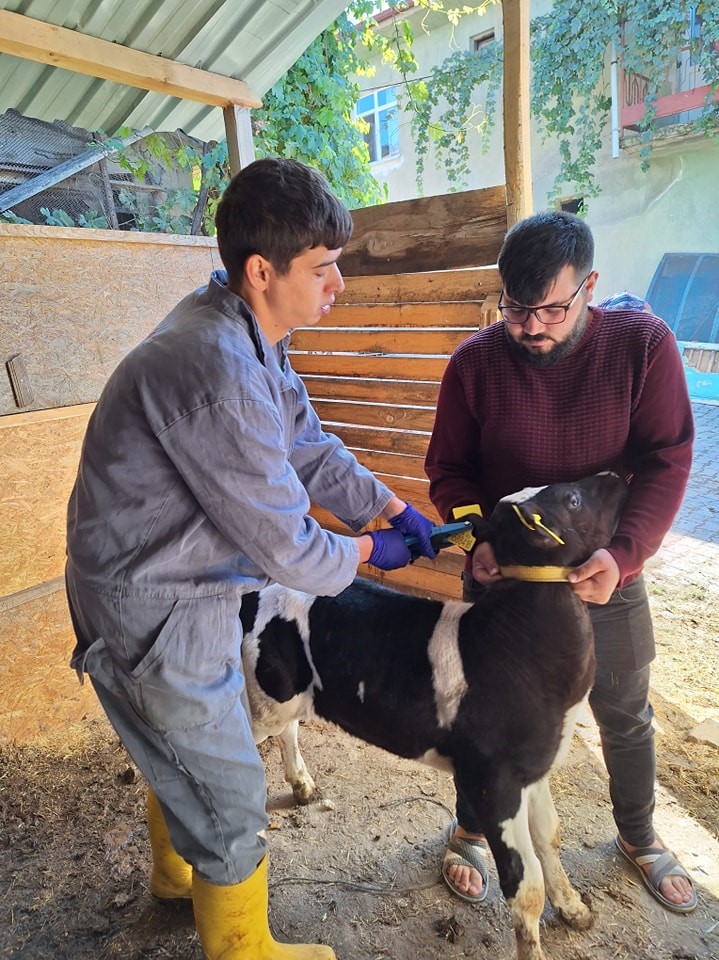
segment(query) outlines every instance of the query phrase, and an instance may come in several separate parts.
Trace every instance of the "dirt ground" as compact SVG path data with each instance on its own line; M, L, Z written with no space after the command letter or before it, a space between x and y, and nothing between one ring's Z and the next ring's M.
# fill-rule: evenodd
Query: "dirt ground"
M297 808L283 780L276 743L261 746L268 772L271 927L277 940L330 943L341 960L420 960L515 957L510 917L493 874L489 899L479 907L454 899L440 880L440 864L453 807L452 783L446 775L412 762L397 759L323 724L304 725L301 748L325 800ZM0 749L0 957L21 960L138 960L142 958L202 960L189 903L172 906L157 904L148 892L149 856L144 814L145 784L105 722L94 720L50 740ZM594 910L594 926L586 932L572 932L546 908L541 928L547 960L717 960L719 956L719 748L693 741L688 734L703 718L719 718L719 595L714 587L682 586L655 578L652 589L659 653L654 672L654 703L657 715L659 830L696 878L701 904L692 916L673 916L660 908L615 853L605 775L591 722L581 725L565 768L553 775L554 795L562 822L563 860L571 879Z

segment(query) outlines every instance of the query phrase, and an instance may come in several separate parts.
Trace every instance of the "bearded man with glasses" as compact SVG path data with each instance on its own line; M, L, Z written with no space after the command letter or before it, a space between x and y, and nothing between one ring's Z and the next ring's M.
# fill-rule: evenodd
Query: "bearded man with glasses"
M497 262L503 286L498 307L503 320L477 332L455 350L442 380L434 427L425 463L432 502L445 520L475 510L487 517L499 499L526 487L573 480L603 470L613 470L629 482L629 494L617 532L607 549L599 550L568 576L577 595L588 602L595 633L597 671L589 702L599 727L617 833L616 848L635 867L650 893L667 909L684 914L694 909L698 899L689 875L653 831L656 763L649 692L650 664L656 652L642 568L659 547L680 506L690 471L694 431L692 413L681 360L672 331L660 318L633 308L605 309L589 306L599 276L593 268L594 240L584 220L566 212L544 212L517 223L508 232ZM456 777L457 813L443 867L444 878L455 895L479 903L487 894L487 851L481 815L468 804L462 782ZM480 542L468 557L463 575L463 599L471 602L501 577L490 545Z

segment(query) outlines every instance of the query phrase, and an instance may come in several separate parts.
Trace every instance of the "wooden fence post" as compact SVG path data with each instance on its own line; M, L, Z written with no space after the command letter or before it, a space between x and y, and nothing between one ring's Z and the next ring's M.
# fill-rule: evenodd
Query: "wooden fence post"
M529 38L530 0L503 0L504 63L503 72L504 142L508 226L533 213L530 129L530 42Z

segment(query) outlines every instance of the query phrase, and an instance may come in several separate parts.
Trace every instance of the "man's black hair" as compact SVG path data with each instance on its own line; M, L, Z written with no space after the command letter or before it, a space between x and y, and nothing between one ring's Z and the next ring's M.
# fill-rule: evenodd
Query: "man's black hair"
M333 193L321 173L295 160L280 158L261 158L242 169L229 183L218 206L216 224L219 252L231 283L240 283L247 257L258 253L269 261L280 274L286 273L293 258L308 249L322 245L332 250L343 247L351 236L353 224L349 211Z
M513 225L507 233L498 258L498 265L505 293L517 303L528 305L540 303L546 296L560 271L567 265L573 267L579 283L590 272L593 264L594 242L590 229L582 218L564 211L547 211L526 218Z

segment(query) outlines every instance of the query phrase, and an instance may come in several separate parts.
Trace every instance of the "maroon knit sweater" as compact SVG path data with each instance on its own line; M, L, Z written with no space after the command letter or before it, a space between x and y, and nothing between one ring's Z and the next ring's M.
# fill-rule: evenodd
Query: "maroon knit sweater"
M454 506L478 503L486 517L500 498L528 486L576 479L608 468L630 481L630 491L618 530L609 547L619 567L622 585L638 576L644 563L659 547L681 503L692 461L693 420L681 358L672 332L662 320L638 311L591 309L586 332L577 347L553 366L537 369L509 352L504 324L497 323L474 334L455 350L442 380L434 428L424 467L430 480L430 496L440 515L449 520Z

